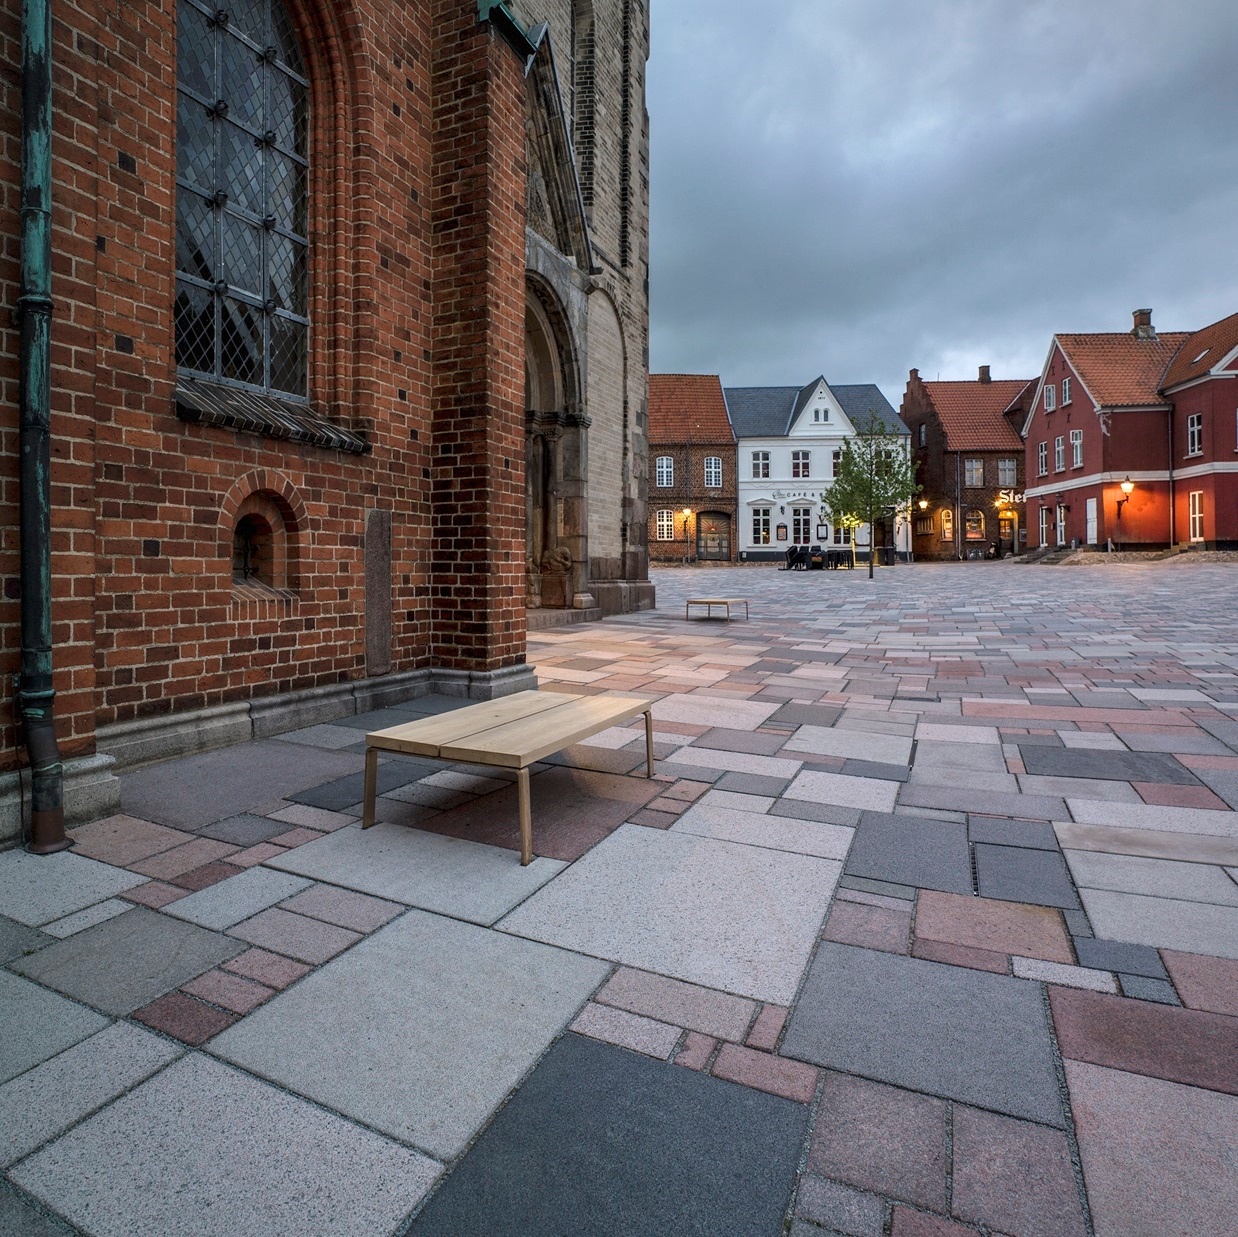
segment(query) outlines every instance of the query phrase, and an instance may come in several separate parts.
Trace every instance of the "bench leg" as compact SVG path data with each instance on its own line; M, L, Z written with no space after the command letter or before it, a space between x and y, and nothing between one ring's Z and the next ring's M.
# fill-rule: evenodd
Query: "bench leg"
M519 768L518 773L518 791L521 857L522 866L528 866L533 859L529 777L527 768Z
M654 769L653 735L651 710L647 710L644 714L646 737L647 771L647 778L652 778Z
M363 800L363 813L362 828L367 829L374 824L377 764L379 749L367 747L365 761Z

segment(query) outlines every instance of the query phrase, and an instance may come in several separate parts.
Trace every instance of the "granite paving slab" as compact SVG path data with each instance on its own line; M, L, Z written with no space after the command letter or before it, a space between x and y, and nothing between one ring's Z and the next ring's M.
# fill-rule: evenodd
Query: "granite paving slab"
M831 859L845 859L854 831L843 826L805 821L699 803L682 814L671 828L675 830L723 840Z
M69 831L69 837L74 841L74 853L120 867L125 867L190 840L183 832L121 814L102 819Z
M1182 807L1129 804L1118 809L1100 802L1079 798L1067 799L1070 815L1077 824L1105 826L1192 834L1238 840L1238 812ZM1066 820L1065 814L1058 812L1046 818L1057 821Z
M970 814L968 818L968 836L972 843L986 843L1056 851L1058 847L1056 835L1051 824L1033 821L1024 821Z
M121 775L121 800L125 814L177 828L195 831L212 822L234 816L335 777L362 769L363 757L357 754L307 750L302 746L268 739L255 741L151 765Z
M240 942L141 906L124 914L76 934L34 954L10 964L13 969L86 1004L118 1017L125 1015L239 953L243 947Z
M1047 907L959 895L928 889L921 891L917 900L915 930L917 938L1005 954L1015 954L1068 964L1073 962L1071 944L1058 911Z
M1103 937L1157 947L1238 959L1238 916L1231 907L1112 891L1085 889L1079 890L1082 901L1096 933Z
M283 797L291 801L336 812L345 812L362 802L364 793L364 774L359 771L328 781L323 781L308 788L285 793ZM376 793L381 795L442 769L441 762L399 756L379 761L376 778ZM321 754L315 754L313 764L318 765ZM363 763L364 757L355 757L358 767Z
M770 797L782 795L789 783L789 779L769 777L764 775L735 772L728 772L713 783L717 790L751 796L763 796Z
M350 749L359 743L364 752L364 736L357 733L355 728L329 723L322 723L292 731L282 732L278 737L281 742L298 744L330 750Z
M758 1008L755 1002L729 994L707 989L663 976L621 967L594 997L596 1001L721 1039L741 1042Z
M842 867L834 861L692 835L625 825L499 922L500 930L721 990L785 1005L793 998Z
M1230 1232L1238 1209L1238 1174L1234 1170L1238 1124L1238 1101L1234 1097L1158 1079L1070 1060L1065 1067L1091 1211L1097 1234L1206 1234Z
M667 770L673 772L679 767L688 766L719 769L725 772L742 772L783 779L794 778L801 768L801 760L728 751L720 751L701 748L694 745L680 748L661 763Z
M678 693L663 697L652 705L652 716L656 721L679 722L712 727L750 728L754 730L780 709L779 703L750 701L712 697L695 693Z
M1238 888L1221 867L1201 864L1088 851L1063 850L1064 855L1078 887L1112 890L1238 907Z
M986 772L917 764L907 780L915 786L932 786L949 787L970 792L979 791L1017 794L1020 790L1020 780L1008 773Z
M1238 1017L1238 961L1176 951L1164 950L1163 957L1176 989L1187 1007Z
M36 983L0 969L0 1008L3 1012L4 1034L0 1036L0 1083L5 1083L106 1027L107 1020L94 1011L56 994Z
M794 726L808 725L820 727L832 727L843 711L838 707L821 705L790 703L779 707L768 719L769 723Z
M1193 835L1188 833L1125 827L1118 825L1076 824L1058 821L1052 825L1062 849L1098 851L1102 853L1135 855L1151 858L1224 865L1238 862L1238 838Z
M445 1159L457 1155L597 987L608 969L595 960L416 910L384 927L212 1040L211 1051L294 1091Z
M908 784L902 787L898 797L899 805L941 809L966 813L985 813L1050 821L1064 819L1067 814L1065 801L1061 797L1006 793L998 791L969 788L965 785L950 787ZM1110 813L1116 811L1112 805L1105 805ZM1134 810L1138 810L1137 805L1129 805ZM1070 802L1088 802L1083 799Z
M281 904L283 909L330 923L358 932L369 933L401 914L406 909L404 905L326 884L316 884Z
M1151 751L1133 752L1105 751L1073 748L1029 747L1021 753L1028 774L1060 777L1120 781L1142 781L1190 785L1198 784L1195 775L1170 755Z
M1079 901L1066 864L1061 854L1045 850L994 845L980 843L973 846L979 893L985 898L1063 908L1079 908Z
M1141 752L1230 756L1230 749L1216 738L1206 734L1186 732L1176 729L1173 734L1149 733L1141 730L1127 729L1119 725L1114 728L1116 737L1134 752Z
M1075 938L1074 945L1080 965L1087 967L1159 979L1167 979L1167 973L1156 950L1147 946L1103 939L1087 938Z
M237 847L247 848L269 840L288 831L288 823L259 815L243 813L214 822L200 830L200 837Z
M784 746L785 734L716 727L693 739L692 747L773 756Z
M230 935L266 950L273 951L312 965L318 965L334 957L362 938L360 933L273 907L235 925L229 930Z
M237 845L193 835L191 840L131 865L130 870L160 881L168 881L195 869L236 854L238 850Z
M958 893L972 893L971 865L966 825L911 816L866 812L861 816L845 867L848 876Z
M418 1203L442 1170L435 1161L195 1052L179 1060L11 1170L14 1180L88 1232L106 1237L137 1233L194 1233L209 1237L303 1237L307 1234L365 1235L392 1231Z
M388 900L487 925L493 923L564 869L562 862L540 856L523 868L510 850L394 825L377 824L368 830L347 827L270 861L270 866Z
M39 927L146 883L146 877L133 874L68 851L38 857L15 847L0 854L0 907L6 917L30 927Z
M0 1179L0 1236L5 1237L78 1237L80 1231L71 1228L45 1210L26 1192Z
M254 867L190 895L167 906L163 913L217 931L222 931L276 904L309 887L311 882L296 876L262 867Z
M25 954L32 953L43 947L52 943L56 938L0 914L0 965Z
M808 1117L806 1106L570 1034L559 1041L418 1215L409 1232L443 1237L483 1233L516 1237L564 1232L568 1216L572 1233L717 1235L780 1232L795 1181L795 1171Z
M1060 1127L1063 1116L1049 1031L1037 983L834 943L821 944L789 1021L782 1054L840 1071Z
M1006 765L1001 746L997 744L966 744L936 741L918 737L915 752L915 766L957 769L967 769L979 772L1006 772Z
M892 811L897 800L901 783L825 772L805 771L796 776L785 792L786 798L877 812Z
M912 740L901 736L868 733L860 731L802 725L786 743L784 750L865 760L905 766L911 763Z
M183 1048L134 1025L121 1022L111 1025L0 1087L0 1166L8 1166L181 1056Z
M1129 803L1140 804L1144 801L1132 785L1126 782L1036 775L1019 775L1018 780L1018 790L1029 795L1052 796L1069 796L1099 800L1112 803Z
M1231 770L1219 770L1195 769L1195 774L1215 795L1233 809L1238 810L1238 772Z
M78 932L133 909L133 903L120 898L115 898L99 903L43 926L43 932L61 940Z

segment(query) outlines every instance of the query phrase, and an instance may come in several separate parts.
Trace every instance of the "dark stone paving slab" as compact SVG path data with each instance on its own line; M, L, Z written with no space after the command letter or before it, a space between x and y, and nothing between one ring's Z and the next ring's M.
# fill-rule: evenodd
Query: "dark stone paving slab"
M1173 986L1167 981L1132 975L1118 974L1122 994L1127 997L1167 1005L1177 1006L1181 1005Z
M24 1191L19 1191L6 1183L0 1181L0 1237L71 1237L78 1232L42 1210Z
M545 758L544 764L614 774L630 773L639 766L644 767L646 759L643 741L638 750L625 749L607 749L577 744Z
M10 963L12 969L73 998L115 1016L123 1016L241 952L245 947L241 942L140 906L74 935L33 955Z
M849 876L959 893L972 893L972 883L966 826L956 823L911 816L864 812L861 816L844 871Z
M740 793L765 796L780 796L791 780L764 775L735 772L727 772L715 784L715 789Z
M1231 1094L1238 1094L1238 1020L1222 1015L1052 986L1048 990L1062 1057Z
M715 783L727 774L727 770L694 765L677 761L664 762L655 760L655 775L665 775L676 780L685 779L701 782Z
M1224 744L1232 751L1238 755L1238 721L1201 717L1197 719L1199 726Z
M1013 820L972 814L968 819L968 837L973 842L1057 851L1058 843L1052 826L1046 822Z
M841 772L846 775L905 782L909 780L910 770L906 766L854 759L849 759L844 762Z
M1023 794L969 788L965 786L945 787L910 782L900 790L898 800L900 805L942 809L967 813L989 813L1027 819L1047 821L1067 819L1067 811L1064 799L1058 796Z
M1074 945L1079 964L1085 967L1164 980L1169 978L1157 950L1149 946L1099 939L1075 938Z
M198 830L200 835L207 838L247 848L289 831L288 823L250 814L244 813L218 821Z
M56 938L1 915L0 916L0 964L33 952L53 943Z
M121 776L121 801L125 814L189 831L245 811L361 768L364 760L356 754L332 752L274 740L261 740L153 765Z
M364 791L364 772L356 772L285 796L287 800L333 811L343 811L362 802ZM377 770L376 793L380 795L442 770L445 766L440 762L425 760L400 758L380 762Z
M790 1019L782 1051L787 1055L832 1069L1056 1126L1064 1124L1056 1070L1039 986L1030 982L923 960L828 943L820 947Z
M767 720L776 725L790 724L795 726L806 725L831 727L842 713L842 708L821 705L785 704Z
M1238 1017L1238 961L1196 954L1165 950L1163 956L1175 986L1184 1004L1189 1007Z
M1140 781L1192 785L1198 784L1197 778L1171 755L1155 752L1127 752L1102 749L1064 748L1060 749L1030 746L1025 750L1019 747L1027 774L1100 780Z
M722 728L715 728L693 739L691 747L753 754L774 755L779 752L786 740L786 735Z
M1231 808L1238 810L1238 772L1222 770L1201 770L1195 771L1197 777L1209 787L1216 796L1223 800Z
M1079 908L1080 904L1064 860L1060 853L1043 850L984 844L976 844L974 850L979 892L982 897L1021 903L1064 908Z
M466 1237L563 1233L676 1235L763 1234L781 1232L808 1118L806 1106L571 1034L555 1045L415 1219L408 1233Z
M796 819L844 825L853 828L858 822L862 813L860 809L835 805L813 803L806 800L778 799L770 809L770 814Z

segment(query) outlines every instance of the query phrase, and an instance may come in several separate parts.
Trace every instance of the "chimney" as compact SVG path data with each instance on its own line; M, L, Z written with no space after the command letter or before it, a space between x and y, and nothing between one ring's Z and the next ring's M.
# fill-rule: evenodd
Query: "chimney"
M919 378L919 373L918 368L912 368L909 373L909 379L913 380Z
M979 376L978 380L980 383L987 384L991 382L990 369L990 365L981 365L979 368Z
M1152 325L1151 316L1153 311L1149 308L1133 310L1133 320L1134 324L1131 333L1136 339L1156 341L1158 337Z

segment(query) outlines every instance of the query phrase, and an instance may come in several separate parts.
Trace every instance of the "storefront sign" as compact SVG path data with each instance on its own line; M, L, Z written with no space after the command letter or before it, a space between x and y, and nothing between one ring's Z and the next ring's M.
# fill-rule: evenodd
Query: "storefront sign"
M1022 492L1018 492L1011 489L1003 489L999 491L998 498L1000 505L1013 505L1025 503L1025 496Z

